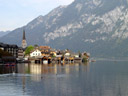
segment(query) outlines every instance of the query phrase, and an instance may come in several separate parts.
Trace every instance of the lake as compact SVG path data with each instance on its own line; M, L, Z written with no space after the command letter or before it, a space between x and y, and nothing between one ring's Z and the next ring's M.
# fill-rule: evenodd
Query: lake
M36 64L18 64L15 66L4 66L0 65L0 96L128 96L128 61L99 61L95 62L82 64L68 64L64 65L52 64L48 65Z

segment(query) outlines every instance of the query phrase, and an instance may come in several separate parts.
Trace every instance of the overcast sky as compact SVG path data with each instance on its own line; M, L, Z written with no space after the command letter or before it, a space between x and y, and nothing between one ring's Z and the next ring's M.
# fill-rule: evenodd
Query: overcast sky
M59 6L60 5L67 5L74 1L75 0L0 0L0 31L14 30L16 28L21 27L25 25L32 20L40 15L45 15L53 9Z

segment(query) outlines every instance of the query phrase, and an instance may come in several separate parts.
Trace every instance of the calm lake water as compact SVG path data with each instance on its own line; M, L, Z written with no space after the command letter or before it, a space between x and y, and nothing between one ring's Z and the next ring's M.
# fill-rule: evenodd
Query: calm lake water
M128 96L128 62L126 61L122 61L118 62L114 61L98 61L93 63L87 64L73 64L61 65L53 64L49 65L33 64L19 64L16 66L0 66L0 96Z

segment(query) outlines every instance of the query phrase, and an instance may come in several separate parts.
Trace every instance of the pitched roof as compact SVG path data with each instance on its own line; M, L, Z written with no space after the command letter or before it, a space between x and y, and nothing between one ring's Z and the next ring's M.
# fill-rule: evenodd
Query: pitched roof
M40 51L40 50L36 48L37 49L33 49L30 53L31 53L37 50Z
M49 46L40 46L39 49L51 49L51 47Z

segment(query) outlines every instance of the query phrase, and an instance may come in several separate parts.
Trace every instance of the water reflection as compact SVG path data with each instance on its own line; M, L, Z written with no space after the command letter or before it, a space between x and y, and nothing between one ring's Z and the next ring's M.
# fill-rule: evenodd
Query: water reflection
M0 96L128 96L128 68L128 62L105 62L101 61L103 62L97 62L89 64L70 64L62 65L52 64L48 65L36 64L19 64L15 66L0 66ZM13 72L17 72L14 75ZM8 91L5 90L9 89L8 90Z
M79 64L67 64L63 65L59 64L60 65L56 64L43 65L41 64L36 64L32 63L34 64L18 64L17 67L18 73L27 74L32 74L37 75L46 74L44 75L49 74L57 74L61 73L62 75L62 73L66 74L70 74L72 70L72 69L76 71L79 71L81 66L81 64L77 63ZM85 63L87 64L82 64L86 66L90 64Z
M6 65L8 66L4 65L0 65L0 74L4 74L13 73L17 72L17 66L10 66Z

